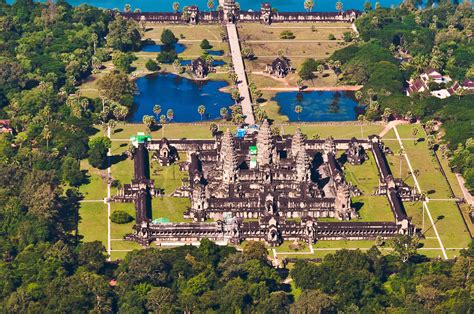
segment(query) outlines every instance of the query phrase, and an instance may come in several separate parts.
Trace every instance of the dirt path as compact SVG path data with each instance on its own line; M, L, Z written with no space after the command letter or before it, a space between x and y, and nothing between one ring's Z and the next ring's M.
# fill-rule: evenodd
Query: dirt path
M403 120L395 120L391 121L387 124L386 125L384 129L379 133L379 137L383 137L395 126L397 126L403 124L407 124L410 122Z

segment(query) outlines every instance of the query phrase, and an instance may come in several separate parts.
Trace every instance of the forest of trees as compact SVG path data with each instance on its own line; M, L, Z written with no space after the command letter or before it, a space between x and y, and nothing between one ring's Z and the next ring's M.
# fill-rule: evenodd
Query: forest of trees
M93 125L124 119L132 105L136 87L126 74L130 65L131 52L139 48L141 35L136 23L115 17L113 13L84 5L73 8L63 1L39 3L28 0L18 0L11 6L0 0L0 119L10 119L15 133L0 135L0 313L92 312L97 313L194 312L299 313L379 310L385 307L408 311L429 310L468 312L472 306L472 261L474 250L473 245L454 262L426 261L420 256L411 254L407 262L403 262L397 249L393 255L381 256L375 248L366 253L357 251L344 251L328 255L321 264L298 262L291 272L296 287L302 290L301 296L284 281L288 272L275 270L267 259L267 249L260 243L247 243L242 253L231 247L220 247L205 239L199 248L189 246L165 250L153 248L129 253L121 263L107 262L106 250L100 242L84 242L77 233L80 195L78 188L86 179L80 170L79 161L86 158L97 167L104 167L109 140L101 136L89 142L89 136L97 132ZM89 99L77 93L77 85L114 56L119 70L105 76L102 99ZM433 108L447 120L454 115L452 107L440 105ZM462 143L462 134L448 132L446 136ZM472 149L472 144L468 143L463 149Z
M474 80L474 71L473 12L470 0L460 4L442 0L435 6L428 6L423 9L416 9L412 2L406 1L398 8L391 9L379 8L372 10L367 5L367 12L355 21L360 34L359 42L337 51L331 56L331 60L336 60L342 63L342 73L340 77L343 83L364 85L363 92L359 97L359 101L367 106L365 118L369 120L379 120L385 116L416 117L423 121L436 120L443 122L446 134L436 147L448 146L444 157L457 160L450 164L454 170L461 172L466 179L468 187L474 191L474 159L461 157L474 153L472 146L474 111L474 95L466 92L462 95L455 95L445 99L438 99L425 92L411 97L405 96L406 80L416 77L427 68L432 68L450 76L454 80L448 86L456 81L461 82L466 79Z

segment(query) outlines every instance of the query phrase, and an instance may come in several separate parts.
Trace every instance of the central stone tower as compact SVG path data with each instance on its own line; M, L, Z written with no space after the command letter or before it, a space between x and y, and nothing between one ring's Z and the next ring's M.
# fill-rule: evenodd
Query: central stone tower
M233 183L236 181L237 173L237 165L238 167L237 157L235 151L235 144L233 136L230 130L228 128L223 137L221 144L220 159L222 166L222 178L224 183Z
M260 167L265 166L270 164L274 161L273 159L274 155L275 147L272 136L270 126L267 120L264 120L260 128L259 132L257 136L257 163Z

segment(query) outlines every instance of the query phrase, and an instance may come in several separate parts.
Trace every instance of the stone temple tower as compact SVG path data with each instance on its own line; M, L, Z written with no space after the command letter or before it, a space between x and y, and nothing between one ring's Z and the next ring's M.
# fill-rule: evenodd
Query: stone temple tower
M273 157L275 148L271 131L270 126L267 120L264 120L260 128L259 132L257 136L257 162L260 167L271 164L273 161Z
M224 183L231 183L235 182L237 173L237 168L238 164L237 157L235 153L235 144L233 136L230 130L228 128L222 139L221 146L220 157L220 161L222 165L222 177Z
M296 163L297 181L300 182L305 182L309 180L310 176L310 170L308 158L305 147L301 147L303 148L298 152L296 159Z
M323 158L324 162L328 162L328 154L333 153L331 154L335 154L336 150L336 146L333 137L331 137L331 136L327 138L323 144L323 149L324 153L323 154Z
M349 220L356 217L357 215L355 211L351 206L350 191L348 186L344 184L337 185L337 187L335 203L335 207L336 217L341 220Z
M305 141L304 136L299 128L298 128L292 138L291 149L292 156L296 159L297 156L299 151L305 146Z

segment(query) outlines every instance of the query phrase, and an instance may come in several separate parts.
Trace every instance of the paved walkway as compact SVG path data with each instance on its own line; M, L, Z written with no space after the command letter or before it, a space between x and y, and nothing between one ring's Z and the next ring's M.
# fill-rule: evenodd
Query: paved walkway
M238 82L238 87L241 98L241 105L243 113L246 117L244 122L250 125L255 124L255 121L253 112L252 105L245 68L241 53L239 39L236 27L236 25L231 23L226 24L227 30L229 43L232 56L232 60L235 72L237 75L239 83Z
M409 124L409 122L404 120L393 120L386 124L385 128L379 133L379 137L383 137L384 136L393 128L398 125L403 124Z
M109 199L110 201L111 195L111 165L110 160L111 152L111 148L109 148L107 153L108 159L108 166L107 171L108 175L107 186L107 231L107 247L108 259L110 262L111 258L111 223L110 219L111 213L111 205ZM111 130L110 125L107 130L107 136L110 140L111 138Z

